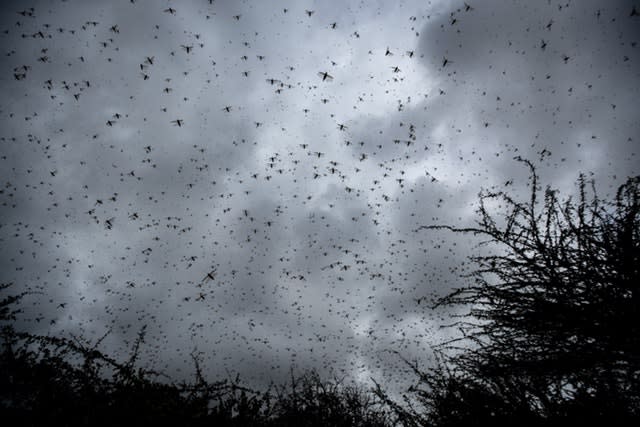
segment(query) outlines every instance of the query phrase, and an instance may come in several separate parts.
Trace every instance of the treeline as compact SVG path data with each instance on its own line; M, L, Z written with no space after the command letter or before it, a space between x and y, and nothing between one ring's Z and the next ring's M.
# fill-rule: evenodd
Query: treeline
M560 199L556 190L540 188L534 166L524 161L530 168L530 198L521 202L506 192L482 192L476 227L460 229L448 226L429 226L424 228L481 235L490 252L472 258L477 268L467 279L469 284L434 302L434 306L468 308L453 326L461 332L458 339L437 345L438 365L422 369L416 362L404 360L415 372L415 383L399 402L379 384L370 390L345 381L322 379L315 371L292 377L289 382L258 391L242 384L239 379L211 382L203 377L199 359L194 355L194 381L175 383L137 365L137 357L145 336L142 329L127 361L118 361L76 340L23 333L13 327L23 294L9 295L11 286L1 285L0 318L2 325L2 350L0 356L0 419L13 425L81 425L104 426L122 425L247 426L368 426L565 425L573 421L585 424L636 425L640 420L640 177L629 178L610 201L599 200L593 184L580 177L577 197ZM489 206L501 206L497 214Z
M44 425L95 426L154 425L211 426L386 426L394 425L393 416L375 396L363 389L339 380L323 380L317 373L310 371L299 376L293 376L287 384L275 385L264 391L254 390L242 384L239 378L212 382L207 381L202 374L198 357L193 355L195 379L190 382L177 383L168 381L158 373L136 366L137 357L144 340L144 330L140 332L127 361L119 362L92 347L86 347L75 340L18 333L9 322L2 329L3 346L0 358L0 407L4 421L11 420L11 425L40 426ZM14 320L17 312L11 308L20 299L20 295L6 297L0 301L0 314L3 321Z

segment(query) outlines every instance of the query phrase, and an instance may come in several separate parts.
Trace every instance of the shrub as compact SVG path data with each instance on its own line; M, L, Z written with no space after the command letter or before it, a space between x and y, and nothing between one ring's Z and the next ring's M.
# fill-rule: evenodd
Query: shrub
M480 193L479 219L475 227L428 226L423 228L443 229L486 237L482 244L494 250L471 258L478 268L469 276L472 284L457 289L436 302L436 306L470 308L454 325L462 332L462 337L438 347L443 360L436 368L425 371L415 368L419 378L415 394L425 407L426 413L413 417L431 425L471 425L491 420L535 425L574 420L629 421L640 417L640 273L640 177L629 178L618 190L612 201L599 200L593 183L579 176L577 201L570 197L561 202L557 191L549 187L541 194L535 169L529 161L521 160L530 167L530 198L521 202L505 191ZM502 216L496 215L488 206L501 206Z

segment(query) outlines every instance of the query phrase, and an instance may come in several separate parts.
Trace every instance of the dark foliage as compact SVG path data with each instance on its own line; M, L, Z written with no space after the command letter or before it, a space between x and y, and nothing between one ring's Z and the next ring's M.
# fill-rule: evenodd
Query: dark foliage
M12 307L23 295L5 297L0 302L0 320L2 324L2 351L0 355L0 419L24 426L57 425L78 426L169 425L194 426L311 426L379 427L391 425L390 417L371 394L353 385L348 385L339 380L323 381L316 372L309 372L297 377L292 374L291 384L275 386L265 391L258 391L242 386L238 378L211 383L205 380L202 374L198 357L193 355L196 377L191 383L176 384L168 381L160 381L161 374L135 367L139 350L144 338L144 328L140 333L128 360L122 364L97 350L101 340L90 347L79 340L40 336L17 332L11 324L18 312ZM2 285L1 290L5 290L9 285Z
M557 191L547 188L542 195L532 163L523 160L531 169L531 198L521 203L505 192L484 192L480 194L479 220L476 227L463 229L446 226L427 227L484 236L489 253L472 258L478 268L471 274L472 284L457 290L435 303L440 306L471 308L454 325L462 334L461 338L445 343L438 350L442 361L437 368L425 371L412 364L420 382L413 392L426 409L405 414L415 425L494 425L498 424L543 425L577 422L626 424L640 420L640 177L630 178L619 188L613 201L605 202L597 197L593 183L588 183L582 175L578 180L578 199L559 200ZM502 216L492 214L489 206L500 206Z

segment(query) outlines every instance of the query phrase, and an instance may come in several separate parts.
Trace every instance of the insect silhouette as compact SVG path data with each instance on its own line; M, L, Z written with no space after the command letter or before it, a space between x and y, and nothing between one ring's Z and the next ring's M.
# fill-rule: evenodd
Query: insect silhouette
M322 78L322 81L329 81L333 80L333 76L332 76L327 72L318 72L318 76Z
M217 269L214 269L212 270L206 274L207 275L203 278L203 282L213 281L215 280L216 270Z

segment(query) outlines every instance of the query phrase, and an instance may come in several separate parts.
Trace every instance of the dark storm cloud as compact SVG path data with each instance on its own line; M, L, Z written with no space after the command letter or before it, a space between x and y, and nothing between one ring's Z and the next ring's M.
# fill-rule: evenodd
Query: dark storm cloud
M603 3L594 1L561 3L491 2L475 5L473 9L453 8L447 13L442 13L423 30L420 47L422 60L427 67L440 71L440 82L449 97L454 97L456 108L471 106L471 114L458 126L468 133L467 126L480 135L484 143L517 148L520 155L534 160L544 148L554 153L550 161L555 167L546 172L556 176L579 169L586 170L611 169L605 158L629 174L635 169L635 160L628 155L637 147L637 115L632 106L637 87L638 68L635 62L639 29L630 14L630 2Z
M262 383L288 376L290 367L344 370L362 380L400 370L391 349L429 360L430 345L448 338L449 331L439 329L448 314L426 309L428 300L460 284L466 256L477 250L468 237L415 229L427 224L465 225L473 222L477 191L510 182L515 192L523 191L528 171L512 158L519 155L535 161L545 182L569 190L579 171L592 172L605 187L637 171L637 24L628 2L535 3L523 2L463 2L351 4L325 2L273 5L266 2L101 3L95 2L34 3L34 17L23 3L4 3L2 46L2 163L2 281L38 291L25 313L24 326L42 333L75 333L94 340L111 330L103 346L124 353L143 324L148 326L147 359L178 378L192 374L191 350L201 351L212 377L235 371ZM319 71L334 77L323 81Z

